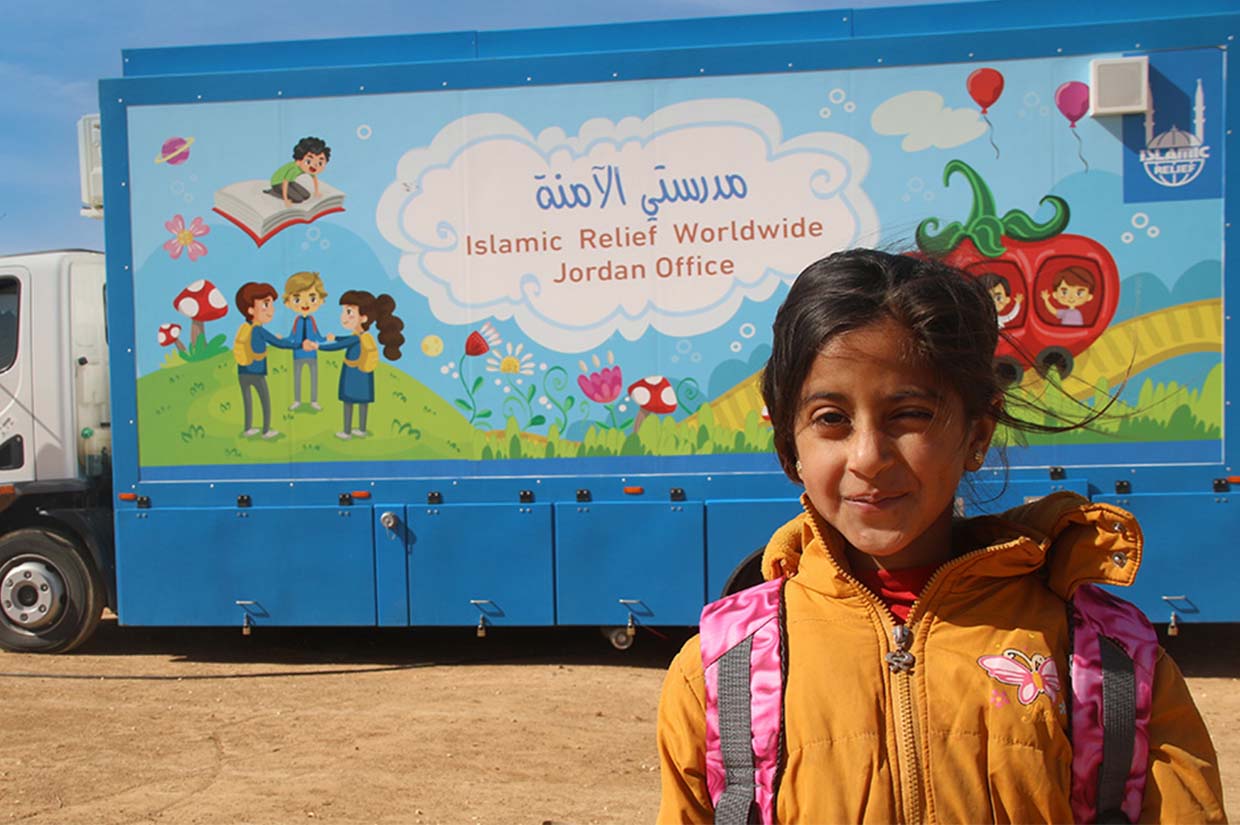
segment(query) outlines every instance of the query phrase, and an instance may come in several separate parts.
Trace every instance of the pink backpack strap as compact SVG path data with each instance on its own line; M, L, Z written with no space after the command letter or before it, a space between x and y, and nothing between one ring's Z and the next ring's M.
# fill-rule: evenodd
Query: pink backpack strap
M775 796L780 760L783 695L783 652L782 606L784 579L780 578L746 589L706 606L701 614L700 639L706 694L706 770L708 790L716 811L716 823L774 823Z
M1153 627L1137 607L1091 584L1078 589L1072 600L1070 616L1073 638L1071 658L1073 755L1071 799L1074 817L1079 822L1136 822L1140 815L1148 763L1148 732L1154 676L1159 646Z

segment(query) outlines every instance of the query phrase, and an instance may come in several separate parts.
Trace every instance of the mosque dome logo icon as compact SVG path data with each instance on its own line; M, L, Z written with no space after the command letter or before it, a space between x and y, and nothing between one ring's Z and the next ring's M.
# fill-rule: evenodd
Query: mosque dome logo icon
M1200 175L1210 157L1210 147L1204 143L1205 123L1205 109L1202 83L1200 77L1197 81L1194 108L1194 132L1187 132L1174 125L1167 131L1154 135L1155 113L1151 97L1151 105L1145 116L1145 149L1140 152L1140 161L1150 179L1164 187L1181 187L1190 183Z

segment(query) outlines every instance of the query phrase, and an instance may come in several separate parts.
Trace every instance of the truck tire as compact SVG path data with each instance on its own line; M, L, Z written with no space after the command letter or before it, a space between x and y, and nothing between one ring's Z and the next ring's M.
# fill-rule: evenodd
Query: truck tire
M85 642L97 627L106 598L100 578L84 549L62 534L39 528L26 528L0 537L0 647L14 652L67 652Z
M760 584L764 581L761 564L765 547L759 547L738 564L727 580L718 598L722 598L752 586Z

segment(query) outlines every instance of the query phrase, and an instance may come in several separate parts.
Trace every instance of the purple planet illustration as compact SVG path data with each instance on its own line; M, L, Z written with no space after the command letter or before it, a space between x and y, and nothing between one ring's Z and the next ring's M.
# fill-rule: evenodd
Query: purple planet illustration
M162 143L161 152L155 159L155 164L164 163L171 165L179 165L185 162L190 157L190 146L194 143L195 137L183 138L175 135Z

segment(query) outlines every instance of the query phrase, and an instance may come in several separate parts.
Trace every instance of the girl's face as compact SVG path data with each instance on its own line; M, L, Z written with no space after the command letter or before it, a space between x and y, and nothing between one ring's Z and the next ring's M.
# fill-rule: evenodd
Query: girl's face
M956 489L966 468L976 470L975 452L986 450L995 427L992 417L966 422L962 399L936 381L931 370L908 359L913 344L910 332L894 321L884 320L832 338L822 349L802 387L794 440L808 498L820 515L843 535L851 549L850 560L890 569L939 564L951 557L951 519Z
M342 305L341 318L341 325L346 329L352 331L356 331L360 329L362 324L366 322L366 316L359 314L357 306L346 304Z

